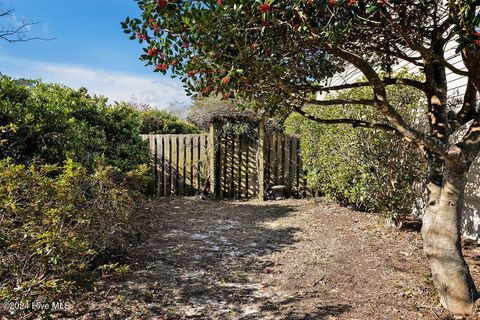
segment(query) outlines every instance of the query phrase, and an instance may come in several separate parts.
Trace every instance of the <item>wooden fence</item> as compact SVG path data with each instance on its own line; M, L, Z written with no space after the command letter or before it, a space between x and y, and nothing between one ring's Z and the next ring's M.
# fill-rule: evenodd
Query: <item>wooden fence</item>
M305 175L302 168L300 153L300 141L298 136L278 133L272 134L266 134L263 130L263 125L260 125L259 136L254 138L241 135L224 135L211 126L209 133L197 134L163 135L142 135L143 139L148 141L153 158L152 167L155 179L155 194L161 196L167 196L178 195L191 196L199 194L204 190L208 190L210 195L220 198L251 198L256 197L263 198L268 193L268 189L274 185L286 185L287 196L301 197L305 195L306 189Z
M194 195L199 193L206 184L208 180L208 157L209 143L207 134L186 134L184 135L142 135L143 139L148 141L153 158L153 162L152 169L154 174L155 184L155 194L160 196L183 195Z

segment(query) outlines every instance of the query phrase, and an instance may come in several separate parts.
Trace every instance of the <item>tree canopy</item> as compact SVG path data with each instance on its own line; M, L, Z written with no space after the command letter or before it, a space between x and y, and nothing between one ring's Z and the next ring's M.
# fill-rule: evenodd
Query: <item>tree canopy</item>
M478 1L451 1L447 3L436 1L359 1L355 0L321 1L316 0L259 2L251 1L151 1L141 0L137 2L143 12L141 18L127 19L122 24L126 32L143 45L144 54L140 57L157 72L170 73L181 78L189 92L207 95L213 92L223 94L225 98L238 96L245 97L264 108L297 107L304 101L322 105L359 103L376 107L385 117L388 124L375 124L345 118L338 121L354 125L394 130L425 148L445 155L446 128L437 128L433 136L425 136L414 130L388 102L385 86L399 83L407 84L424 91L429 90L436 95L428 83L430 79L435 80L434 70L425 83L409 79L389 78L391 65L401 59L417 66L440 64L447 69L466 77L468 73L450 64L442 54L446 43L456 37L468 70L477 70L479 62L480 34L478 27L480 18L477 12ZM363 85L356 83L333 88L324 86L325 80L345 69L350 64L359 69L368 80L364 85L373 86L375 93L372 97L358 101L315 101L307 98L312 92L337 90ZM480 88L480 76L470 72L471 87ZM442 112L432 116L439 118Z

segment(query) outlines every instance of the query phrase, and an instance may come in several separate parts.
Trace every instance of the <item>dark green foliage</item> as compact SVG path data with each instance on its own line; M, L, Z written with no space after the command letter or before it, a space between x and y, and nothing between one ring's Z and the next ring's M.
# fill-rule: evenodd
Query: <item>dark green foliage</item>
M184 134L199 133L200 131L196 126L180 119L173 114L169 112L155 109L151 108L144 108L139 111L139 115L141 123L141 134Z
M141 238L141 229L147 214L133 200L138 198L137 194L126 190L125 186L144 179L148 167L142 166L132 172L124 174L113 168L99 165L93 174L88 174L86 169L69 159L64 166L52 165L31 166L15 165L9 160L0 161L0 296L6 301L51 303L57 301L67 301L79 291L89 287L95 277L108 270L122 273L128 271L128 266L121 264L121 258L129 247L137 243ZM47 316L48 311L35 310L30 316L40 315ZM13 314L13 318L20 318L20 313ZM30 310L16 311L26 313Z
M38 163L61 164L68 156L85 166L89 171L93 171L96 160L104 154L106 163L114 165L125 171L130 170L141 164L149 161L149 149L139 136L140 132L140 123L137 112L123 104L108 106L104 97L91 97L85 89L74 90L64 86L53 84L46 84L38 81L24 82L16 81L3 76L0 80L0 158L10 157L17 163Z
M359 128L353 128L348 125L324 125L316 123L294 113L286 122L287 131L298 133L302 136L302 155L309 185L329 197L363 210L380 212L394 221L399 221L406 214L411 213L416 201L421 195L415 186L420 183L425 176L426 170L422 155L415 147L391 132ZM335 106L324 106L320 107L310 106L309 113L323 119L334 118L354 118L368 121L381 122L382 118L378 113L367 106L346 106L342 108ZM422 104L421 93L409 87L389 88L393 101L402 106L402 115L411 122L421 127L420 119ZM367 95L369 89L358 88L344 91L338 98L349 97L353 99ZM410 77L414 76L403 71L399 76Z

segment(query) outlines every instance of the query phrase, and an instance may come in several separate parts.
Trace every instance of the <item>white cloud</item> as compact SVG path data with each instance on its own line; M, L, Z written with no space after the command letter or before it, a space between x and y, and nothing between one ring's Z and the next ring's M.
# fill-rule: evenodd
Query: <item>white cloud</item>
M130 101L134 99L139 102L149 104L161 108L165 108L171 102L190 103L190 98L185 93L180 81L169 78L163 78L159 75L155 76L140 76L118 72L110 72L106 70L98 70L90 68L76 66L15 59L0 56L0 60L8 63L2 67L1 72L10 76L36 79L39 78L47 82L60 83L75 88L85 87L91 93L108 97L111 102L116 101Z

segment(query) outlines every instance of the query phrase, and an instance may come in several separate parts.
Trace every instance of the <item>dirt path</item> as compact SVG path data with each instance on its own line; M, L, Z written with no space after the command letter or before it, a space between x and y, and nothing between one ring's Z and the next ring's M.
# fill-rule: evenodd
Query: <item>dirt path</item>
M173 198L158 200L152 227L154 231L149 241L135 253L132 274L121 281L106 280L99 283L97 292L88 295L72 317L78 319L448 319L441 309L435 306L426 262L421 252L421 242L418 232L386 229L381 219L332 204L293 200L263 203L257 202L213 202L190 198ZM472 244L466 252L478 284L478 249Z

